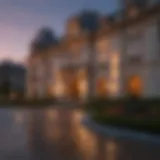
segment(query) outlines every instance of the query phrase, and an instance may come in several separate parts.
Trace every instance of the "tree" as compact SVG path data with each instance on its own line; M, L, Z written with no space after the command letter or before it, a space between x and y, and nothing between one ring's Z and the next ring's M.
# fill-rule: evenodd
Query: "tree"
M4 97L9 97L10 91L10 86L9 81L4 81L0 87L0 91L1 95L6 96Z

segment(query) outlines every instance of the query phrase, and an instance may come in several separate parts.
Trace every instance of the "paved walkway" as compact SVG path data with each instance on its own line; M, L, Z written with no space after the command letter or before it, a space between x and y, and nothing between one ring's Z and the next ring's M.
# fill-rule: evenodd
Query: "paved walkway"
M155 144L145 143L141 143L134 141L127 141L110 138L102 137L99 135L97 135L86 128L80 122L83 115L82 111L78 109L67 109L67 107L57 109L54 107L53 109L39 110L0 109L0 160L66 160L160 160L160 146Z

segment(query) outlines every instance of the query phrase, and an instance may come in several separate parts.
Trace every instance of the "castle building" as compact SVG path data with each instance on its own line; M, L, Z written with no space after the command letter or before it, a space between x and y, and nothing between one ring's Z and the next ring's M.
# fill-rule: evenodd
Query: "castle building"
M135 0L121 0L122 10L110 15L103 16L94 11L84 11L75 16L68 19L64 36L59 39L55 37L50 29L46 28L42 29L31 45L31 52L28 59L27 93L27 96L31 98L44 98L48 97L83 99L87 98L87 97L91 88L94 96L123 97L129 93L136 94L143 97L155 97L160 96L160 62L160 5L159 0L144 0L140 2ZM90 71L89 66L93 66Z

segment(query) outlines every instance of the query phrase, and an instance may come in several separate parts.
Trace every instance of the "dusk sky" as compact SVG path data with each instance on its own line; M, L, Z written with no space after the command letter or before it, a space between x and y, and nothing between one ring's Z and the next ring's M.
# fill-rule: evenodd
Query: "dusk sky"
M96 9L104 14L112 12L117 8L118 4L118 0L0 0L0 56L0 60L5 59L11 59L17 61L24 62L28 52L28 45L30 41L34 36L38 28L45 26L49 26L54 30L57 35L61 35L64 30L66 20L68 17L73 15L79 11L83 9L88 9L92 8Z

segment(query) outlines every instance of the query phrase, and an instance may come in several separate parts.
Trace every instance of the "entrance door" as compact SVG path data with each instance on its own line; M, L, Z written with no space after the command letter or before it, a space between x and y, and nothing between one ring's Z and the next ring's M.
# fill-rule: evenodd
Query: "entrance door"
M70 97L73 99L78 99L79 97L79 91L78 80L77 75L72 75L69 83L69 87Z
M78 78L77 74L74 70L70 69L67 69L65 73L65 78L64 82L66 87L65 86L66 90L66 93L68 98L71 99L77 99L79 96L78 80Z
M137 96L140 96L142 92L142 81L140 77L136 75L135 75L131 77L130 76L128 83L128 90L129 94Z
M96 89L97 91L97 95L101 97L106 97L107 93L107 84L106 77L100 77L97 82Z

